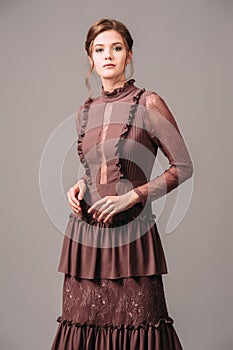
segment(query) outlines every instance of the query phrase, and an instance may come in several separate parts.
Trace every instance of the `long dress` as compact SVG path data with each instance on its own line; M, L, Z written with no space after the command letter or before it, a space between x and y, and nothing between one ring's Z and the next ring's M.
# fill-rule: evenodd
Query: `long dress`
M134 84L136 80L130 79L121 87L114 89L111 93L103 89L99 97L87 99L83 105L78 108L76 115L76 125L78 134L77 151L85 170L84 178L87 185L87 190L81 203L82 211L78 214L70 212L62 247L58 271L64 274L62 313L57 319L58 328L50 350L182 350L182 346L174 326L174 320L168 313L163 284L162 275L168 273L166 260L156 222L156 216L152 210L152 201L161 197L191 177L193 172L193 164L175 120L162 97L155 92L139 88ZM132 189L139 195L140 201L130 208L114 215L109 222L97 221L87 210L94 203L105 196L120 195ZM169 160L169 167L162 173L151 180L150 178L158 147Z

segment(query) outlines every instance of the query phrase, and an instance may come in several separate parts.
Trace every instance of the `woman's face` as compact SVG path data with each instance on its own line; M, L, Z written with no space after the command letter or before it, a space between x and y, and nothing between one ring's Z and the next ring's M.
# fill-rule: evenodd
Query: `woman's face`
M121 36L117 31L113 30L108 30L101 33L94 39L93 44L92 58L89 57L90 63L94 62L94 68L103 81L103 79L107 79L122 80L125 76L125 69L126 65L130 62L132 55L132 51L127 52L125 45Z

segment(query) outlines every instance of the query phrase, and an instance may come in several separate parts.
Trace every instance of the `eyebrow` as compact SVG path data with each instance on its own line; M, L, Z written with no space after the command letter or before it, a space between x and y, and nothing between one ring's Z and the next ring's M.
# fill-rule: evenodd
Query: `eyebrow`
M122 43L120 42L114 42L116 43L112 43L112 45L121 44L122 46ZM96 44L93 46L105 46L102 44Z

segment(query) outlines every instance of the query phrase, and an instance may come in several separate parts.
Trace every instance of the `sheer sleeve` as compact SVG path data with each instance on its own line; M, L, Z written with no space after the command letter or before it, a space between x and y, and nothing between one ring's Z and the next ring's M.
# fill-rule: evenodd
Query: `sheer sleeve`
M168 193L192 176L194 170L191 158L173 115L172 114L163 98L154 92L150 92L146 98L146 112L144 121L144 125L147 135L151 140L155 148L159 147L159 148L167 158L169 162L169 167L160 175L148 182L133 189L138 195L142 203L145 204L147 200L152 201L159 198Z

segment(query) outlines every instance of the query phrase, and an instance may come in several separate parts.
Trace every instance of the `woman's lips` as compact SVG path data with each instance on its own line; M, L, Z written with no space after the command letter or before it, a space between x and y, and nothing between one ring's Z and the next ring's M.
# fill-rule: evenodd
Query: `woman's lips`
M108 64L104 65L104 67L114 67L116 65L112 64Z

